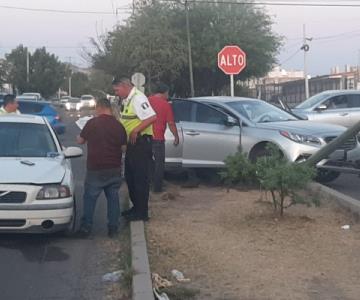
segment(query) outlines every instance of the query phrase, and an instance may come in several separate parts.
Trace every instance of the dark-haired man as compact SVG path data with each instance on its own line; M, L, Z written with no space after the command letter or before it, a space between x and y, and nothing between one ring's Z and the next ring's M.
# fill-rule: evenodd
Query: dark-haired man
M155 90L155 94L149 97L149 101L151 105L156 113L157 119L153 125L153 129L154 133L153 138L153 146L152 144L154 163L153 170L153 192L161 192L163 185L163 179L165 163L165 136L164 136L167 124L174 137L174 144L176 147L179 143L179 137L176 125L175 123L173 111L171 106L168 102L169 88L166 84L162 83L158 83Z
M16 114L20 114L20 112L18 110L18 103L16 99L16 96L12 94L7 94L6 96L5 94L3 101L3 105L0 109L0 114L9 114L11 113Z
M125 176L128 187L130 199L133 205L131 209L122 214L130 221L135 221L139 220L148 221L149 179L149 168L152 157L152 138L153 134L152 125L156 120L156 114L150 104L146 96L134 86L128 78L115 78L112 83L115 94L122 99L122 110L120 120L124 127L127 133L128 139L125 161Z
M101 192L104 191L107 201L108 233L109 237L114 237L118 231L118 224L120 215L119 196L119 190L121 183L121 164L122 152L127 141L126 133L124 128L112 114L110 101L107 99L99 99L96 104L96 117L88 121L77 138L79 144L87 143L88 154L87 155L87 170L84 189L84 210L80 232L81 236L88 236L91 232L94 212L97 200Z

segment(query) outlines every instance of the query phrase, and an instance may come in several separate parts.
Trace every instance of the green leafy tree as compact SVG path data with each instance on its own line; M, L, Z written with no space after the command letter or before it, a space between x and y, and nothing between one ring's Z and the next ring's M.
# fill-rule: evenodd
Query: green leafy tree
M7 83L8 83L9 74L10 68L10 64L4 59L0 59L0 85Z
M56 92L63 82L65 77L65 65L59 61L56 56L47 52L45 48L36 49L34 53L29 56L29 81L27 81L27 48L20 45L5 56L7 64L9 65L9 72L7 76L7 81L13 85L20 93L32 91L35 92L39 92L45 97L52 95Z
M172 4L154 1L150 4L142 8L122 26L105 36L99 43L93 42L98 48L97 53L91 56L94 67L115 75L123 74L128 75L136 71L143 72L147 77L149 83L159 79L171 84L176 95L185 96L189 94L189 77L185 11L183 5L178 3ZM228 85L229 78L217 68L217 53L227 44L239 44L247 54L247 68L234 79L244 80L248 78L261 76L271 69L281 43L281 38L271 30L272 20L265 10L250 3L246 5L230 4L215 4L198 2L190 4L190 32L192 44L192 55L194 66L195 89L197 95L219 94L225 85Z
M53 54L48 53L45 48L39 48L31 55L30 60L30 67L31 71L30 76L30 91L38 91L46 98L56 93L61 85L64 81L65 77L65 72L66 68L64 63L60 62L57 57Z
M106 37L102 51L99 45L95 43L100 51L91 57L95 68L105 70L107 73L119 76L128 76L136 72L144 73L147 78L147 88L151 93L151 82L166 78L166 81L174 81L179 75L186 62L186 48L180 36L180 29L173 26L170 21L172 13L170 6L163 3L156 3L153 5L144 7L141 11L127 21L126 25L120 26Z
M92 70L92 71L89 76L89 87L90 93L98 98L104 97L109 94L110 95L114 94L111 83L113 78L111 75L110 75L101 70Z
M15 91L17 89L21 93L29 90L29 84L27 81L27 61L26 57L27 53L27 48L20 44L17 48L13 49L10 53L5 55L6 61L9 66L8 82L12 84Z
M89 77L87 74L80 72L76 72L71 74L71 95L74 97L79 97L82 95L86 94L90 94L90 82ZM68 77L69 79L70 74L67 74L67 79L64 83L62 87L63 90L68 91L69 89L69 82Z

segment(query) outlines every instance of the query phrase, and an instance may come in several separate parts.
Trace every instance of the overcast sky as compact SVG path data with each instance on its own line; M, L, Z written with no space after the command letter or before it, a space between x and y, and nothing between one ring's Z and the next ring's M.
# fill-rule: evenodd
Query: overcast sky
M49 52L55 53L62 61L71 61L76 64L84 66L86 62L81 58L81 47L90 47L89 38L94 37L112 29L116 22L123 20L130 11L126 9L132 0L64 0L60 1L48 0L0 0L0 25L1 30L0 47L0 57L21 43L31 49L46 46ZM267 11L272 15L275 23L274 30L285 38L285 44L278 58L285 69L303 69L303 52L297 50L302 46L303 24L306 24L307 36L314 38L310 43L311 48L308 54L309 73L314 76L329 73L331 67L338 65L343 69L345 64L357 65L359 59L360 39L360 7L355 8L323 7L288 7L266 6ZM5 8L1 6L13 6L17 7L64 10L95 11L100 13L94 14L71 14L17 10ZM316 2L321 2L349 4L360 3L355 1L319 0ZM302 2L315 2L310 0L303 0ZM114 13L117 7L118 16Z

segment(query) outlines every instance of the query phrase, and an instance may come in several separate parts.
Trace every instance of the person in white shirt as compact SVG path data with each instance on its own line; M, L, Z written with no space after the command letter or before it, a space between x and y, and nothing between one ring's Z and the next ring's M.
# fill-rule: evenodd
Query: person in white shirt
M153 134L152 125L156 120L156 114L145 95L133 86L131 82L128 78L115 78L112 83L115 94L122 99L122 108L120 120L127 133L128 139L125 161L125 176L128 187L130 199L133 204L132 209L122 213L129 221L134 221L141 220L145 221L149 220L148 213L149 185L149 168L152 157L152 138Z
M11 94L6 94L3 101L3 105L0 109L0 114L12 114L10 113L16 114L20 114L19 110L18 109L18 103L16 99L16 96Z

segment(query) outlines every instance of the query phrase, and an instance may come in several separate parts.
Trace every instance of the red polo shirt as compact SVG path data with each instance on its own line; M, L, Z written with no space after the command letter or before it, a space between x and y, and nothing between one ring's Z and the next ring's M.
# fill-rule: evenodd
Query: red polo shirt
M148 97L150 104L156 113L157 117L156 121L153 124L153 138L154 140L163 141L165 140L164 134L166 129L167 123L171 123L172 121L174 124L174 118L173 111L171 106L166 99L158 95L153 95L153 96Z

